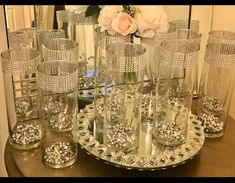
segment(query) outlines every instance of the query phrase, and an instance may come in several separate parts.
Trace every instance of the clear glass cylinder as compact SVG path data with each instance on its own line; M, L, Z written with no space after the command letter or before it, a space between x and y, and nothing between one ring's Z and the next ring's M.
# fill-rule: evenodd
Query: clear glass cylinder
M65 38L52 38L54 39L50 39L43 43L42 48L42 53L44 61L49 61L58 60L71 62L78 63L78 43L75 41Z
M1 57L3 73L5 91L7 108L7 112L9 128L9 141L12 146L17 149L21 149L26 150L38 147L40 143L41 137L41 128L39 120L39 101L37 84L36 79L36 67L41 61L39 52L33 49L25 48L13 48L4 51L1 53Z
M18 30L21 31L22 31L26 33L27 34L27 38L29 43L28 44L28 48L30 48L35 49L39 51L38 44L38 34L41 34L39 33L43 30L42 29L34 27L32 28L25 28Z
M106 49L109 44L116 43L127 43L131 41L131 37L130 35L124 36L117 34L112 35L110 34L106 31L101 32L101 28L97 27L94 31L95 59L94 65L92 70L93 74L93 79L94 77L93 84L94 88L93 92L94 102L94 124L97 128L94 132L94 136L102 142L103 137L102 132L103 130L104 112L105 81L105 75L107 64L107 54Z
M156 33L154 37L152 38L141 38L141 45L145 47L146 49L146 64L147 62L146 70L147 68L146 73L144 85L144 91L142 103L143 108L141 117L142 119L142 123L147 123L152 125L153 123L153 118L155 111L156 109L157 111L158 106L156 106L155 96L156 94L156 85L158 76L159 68L159 61L157 58L157 56L159 52L159 47L161 42L165 40L176 39L177 35L177 31L175 26L172 24L168 24L170 25L168 31L165 33Z
M27 33L23 31L17 31L13 32L9 32L8 34L9 48L24 48L28 47L29 44L28 37Z
M65 10L58 10L60 11L56 11L56 16L58 27L58 29L61 29L65 31L65 37L70 39L73 40L77 40L75 39L76 31L76 17L74 12L73 11Z
M160 60L159 73L156 96L157 105L160 106L156 112L154 118L154 125L153 136L155 144L160 144L168 146L175 146L183 144L186 140L187 136L189 119L191 111L192 97L194 83L196 75L193 71L196 67L198 61L199 53L200 46L198 44L184 40L167 40L162 42L159 51L158 59ZM175 80L175 73L182 75Z
M199 117L202 121L204 125L204 130L207 137L212 138L219 137L223 136L225 132L226 122L227 117L232 95L235 79L234 81L235 55L235 44L208 43L206 47L205 58L204 56L205 61L203 67L202 75L201 77L199 89L199 96L197 109L197 113Z
M55 168L63 168L72 165L76 161L77 157L77 145L73 142L72 128L72 124L76 123L77 107L77 93L78 75L77 64L69 62L53 61L49 61L38 65L37 70L37 80L39 88L40 94L40 109L42 118L43 126L42 149L42 159L45 164L50 167Z
M38 44L39 50L42 56L42 45L47 41L50 39L57 38L65 38L65 32L64 30L52 29L50 30L43 30L39 32L38 37Z
M197 31L195 31L192 29L178 29L177 32L177 39L191 41L189 42L194 42L200 45L198 46L201 46L201 40L202 34ZM194 74L196 74L195 83L193 91L193 96L196 97L197 97L198 91L198 84L199 84L198 80L198 66L196 66L197 68L196 67L193 71L197 72Z
M105 107L104 114L105 112L104 129L104 142L106 145L108 147L115 150L120 150L124 152L130 152L134 151L138 148L139 140L139 126L141 118L141 108L140 103L142 95L144 77L145 59L144 61L145 48L139 45L131 43L113 43L107 46L107 58L106 60L108 67L106 67L105 94Z

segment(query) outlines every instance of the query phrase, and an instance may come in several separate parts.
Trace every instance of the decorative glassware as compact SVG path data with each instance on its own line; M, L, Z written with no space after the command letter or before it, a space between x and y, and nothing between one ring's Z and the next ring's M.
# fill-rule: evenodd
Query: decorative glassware
M9 32L8 35L9 44L9 48L24 48L28 47L29 42L28 40L28 36L26 32L22 31L17 31L13 32Z
M82 13L75 13L76 17L76 26L75 39L78 43L78 60L79 66L82 70L79 75L80 79L79 80L79 92L80 94L79 99L84 101L85 102L90 99L94 100L93 99L94 78L93 71L94 73L95 62L94 35L95 37L94 29L96 28L98 21L97 23L97 18L98 17L94 16L85 17L85 12L80 12Z
M159 49L159 53L158 58L160 62L159 69L159 77L157 85L157 92L156 97L157 105L161 106L156 112L154 118L154 123L153 136L155 144L160 144L168 146L175 146L183 144L186 141L188 129L188 123L191 111L192 97L193 88L196 75L193 71L196 67L199 55L199 51L200 47L198 44L185 40L179 40L167 40L162 42ZM181 73L182 77L175 78L176 73Z
M146 53L147 65L146 67L147 71L144 84L144 91L143 96L142 105L145 110L142 110L141 120L143 124L144 123L153 124L153 118L155 111L156 109L157 111L158 106L156 106L155 96L156 94L156 85L158 77L159 68L159 60L157 59L157 55L159 52L160 43L165 40L174 39L176 39L177 35L177 31L175 26L173 24L169 24L171 25L166 33L156 33L154 37L152 38L141 38L141 45L143 45L146 49Z
M26 33L27 34L28 44L28 48L30 48L35 49L39 51L38 44L38 36L42 30L42 29L34 27L30 28L25 28L18 30L21 31L22 31Z
M45 61L49 61L58 60L71 62L78 63L78 43L75 41L71 40L67 38L52 38L54 39L50 39L43 43L42 48L42 53L44 60Z
M116 43L127 43L131 41L131 37L130 35L124 36L117 34L112 35L110 34L106 31L101 32L101 28L97 27L94 31L94 35L95 55L95 62L93 68L93 74L94 78L93 83L94 88L93 92L94 102L94 118L95 118L94 122L94 126L97 127L97 130L94 130L94 136L102 141L103 136L98 134L102 134L102 129L104 118L104 102L101 103L97 101L100 100L100 101L106 99L104 98L105 92L105 75L107 63L107 53L106 49L109 44Z
M56 11L56 15L58 27L58 29L61 29L65 31L65 37L70 39L73 40L77 40L75 39L76 31L76 17L74 12L73 11L63 10L58 10L60 11Z
M197 31L195 31L192 29L178 29L177 32L177 39L190 41L199 44L200 47L201 41L202 34ZM197 97L198 90L198 66L196 66L197 68L196 68L192 71L196 72L195 85L194 84L193 95L195 97ZM177 75L176 77L178 77Z
M174 20L170 22L173 23L176 27L178 29L189 29L193 31L199 32L199 23L201 23L197 20L190 20L192 21L186 20Z
M144 56L145 52L145 48L139 45L131 43L113 43L107 46L107 57L106 61L108 66L106 68L105 91L106 89L105 98L105 107L104 114L105 112L104 128L103 132L104 136L104 142L106 146L112 149L116 150L120 150L124 152L130 152L136 150L138 146L139 126L140 122L141 108L140 103L142 95L142 91L144 75L145 63Z
M21 149L26 150L38 147L40 143L41 137L41 128L39 120L38 122L39 114L39 105L38 92L36 78L36 67L41 61L39 52L33 49L25 48L14 48L3 51L1 54L2 65L4 82L8 116L9 130L9 141L12 146L17 149Z
M37 70L37 80L40 91L40 109L42 117L43 125L44 131L43 129L42 148L42 158L46 165L53 168L63 168L72 165L76 161L77 157L77 145L73 142L72 128L72 124L76 123L77 107L77 93L78 75L77 64L69 62L53 61L49 61L38 65Z
M55 38L65 38L65 32L64 30L52 29L50 30L44 30L40 31L40 33L38 35L38 45L40 53L42 53L42 48L43 42L44 44L47 40Z
M235 65L235 45L233 44L212 43L208 43L206 47L205 58L200 84L199 91L199 97L198 101L197 114L204 124L204 129L206 137L213 138L219 137L223 136L225 132L226 120L231 100L235 79L234 71Z

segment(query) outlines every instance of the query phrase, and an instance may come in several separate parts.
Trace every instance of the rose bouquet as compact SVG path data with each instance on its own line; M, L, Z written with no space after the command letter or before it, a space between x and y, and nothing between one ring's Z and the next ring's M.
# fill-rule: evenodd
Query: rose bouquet
M169 27L167 16L162 6L152 5L142 5L144 6L136 5L109 5L99 6L91 5L86 8L85 15L87 16L91 16L96 14L98 17L98 24L101 28L101 32L106 31L112 35L116 33L126 36L130 34L140 37L152 38L158 32L166 33Z

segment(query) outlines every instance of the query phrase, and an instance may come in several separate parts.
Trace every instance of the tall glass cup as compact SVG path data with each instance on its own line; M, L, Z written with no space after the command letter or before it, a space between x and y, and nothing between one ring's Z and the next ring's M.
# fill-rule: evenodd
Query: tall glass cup
M164 145L169 146L175 146L183 144L186 140L187 136L189 119L191 112L192 96L194 83L196 75L193 71L196 67L198 61L199 53L200 46L198 44L184 40L167 40L162 42L160 47L159 52L158 58L160 62L159 69L159 77L157 85L157 89L156 100L160 108L156 111L154 119L154 128L153 132L154 142ZM175 79L175 73L179 73L182 72L182 77Z
M105 107L104 114L105 112L104 129L104 143L110 148L116 150L120 150L124 152L130 152L136 150L138 146L139 126L141 118L141 108L140 101L141 103L143 85L144 77L145 62L144 55L146 51L144 47L136 44L130 43L113 43L107 46L107 60L106 60L108 67L106 67L105 92Z
M27 150L38 147L40 143L41 137L41 128L39 118L39 101L37 84L36 79L36 69L37 65L41 62L41 58L39 52L33 49L25 48L14 48L3 51L1 54L1 58L5 90L7 109L7 112L9 128L9 141L12 146L17 149Z
M206 47L205 58L199 90L199 97L198 102L197 113L199 117L202 121L204 125L204 129L206 137L213 138L219 137L223 136L225 132L226 122L227 117L232 95L235 79L234 71L235 65L235 44L212 43L208 43Z
M77 157L77 146L73 140L72 129L72 125L76 123L77 107L77 93L78 75L77 64L69 62L53 61L49 61L38 65L37 70L37 80L39 88L40 94L40 109L42 118L43 126L42 151L42 159L45 164L50 167L55 168L62 168L67 167L71 165L76 161Z

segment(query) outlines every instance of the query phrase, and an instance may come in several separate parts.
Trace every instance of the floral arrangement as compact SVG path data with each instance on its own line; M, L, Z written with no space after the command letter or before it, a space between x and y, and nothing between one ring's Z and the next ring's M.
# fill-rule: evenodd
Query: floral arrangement
M158 31L163 33L168 31L169 25L167 15L164 10L162 6L152 5L107 5L101 6L95 5L91 5L86 7L85 16L89 16L96 15L98 16L98 23L101 28L101 31L106 31L111 34L119 33L124 36L130 34L135 35L141 37L152 38Z

